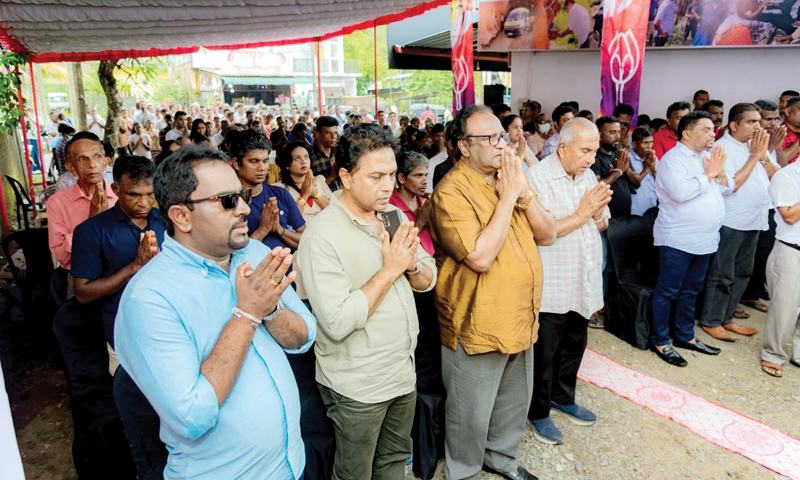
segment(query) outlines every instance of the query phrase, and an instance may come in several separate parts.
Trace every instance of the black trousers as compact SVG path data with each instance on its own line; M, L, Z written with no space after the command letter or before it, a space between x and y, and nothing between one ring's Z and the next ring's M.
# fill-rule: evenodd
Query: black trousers
M540 312L538 339L533 348L534 354L534 390L528 417L532 420L539 420L549 416L551 400L561 405L569 406L574 404L577 375L587 343L588 319L575 312L571 311L564 314L544 313Z
M759 233L752 276L742 297L744 300L757 300L761 298L766 298L766 266L768 258L774 246L776 230L776 223L774 219L775 213L775 209L769 211L769 229Z
M712 256L708 271L705 287L705 296L700 321L701 325L708 327L718 327L732 322L732 316L736 307L741 299L752 274L757 244L760 231L742 231L723 226L720 230L720 239L718 251Z

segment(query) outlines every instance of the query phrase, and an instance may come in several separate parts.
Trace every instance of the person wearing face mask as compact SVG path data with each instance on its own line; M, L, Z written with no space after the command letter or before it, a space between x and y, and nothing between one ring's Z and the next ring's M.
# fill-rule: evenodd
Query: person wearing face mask
M527 142L528 146L537 158L539 155L546 140L548 139L552 132L552 128L549 116L545 113L541 113L534 118L535 132L527 138Z

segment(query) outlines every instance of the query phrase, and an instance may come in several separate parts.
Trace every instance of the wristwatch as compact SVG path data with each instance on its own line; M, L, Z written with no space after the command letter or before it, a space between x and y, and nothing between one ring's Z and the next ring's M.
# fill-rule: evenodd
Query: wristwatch
M416 266L414 271L410 272L406 272L407 275L412 276L418 274L422 271L422 264L421 259L417 258Z
M272 320L282 314L285 308L283 303L279 300L276 306L276 309L270 314L264 317L263 316L262 322L268 322Z

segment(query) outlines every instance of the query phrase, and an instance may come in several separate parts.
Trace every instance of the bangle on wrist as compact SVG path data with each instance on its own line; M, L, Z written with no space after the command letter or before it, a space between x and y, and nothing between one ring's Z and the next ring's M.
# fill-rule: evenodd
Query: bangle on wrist
M581 228L577 219L577 215L573 215L575 214L569 216L572 217L572 218L575 224L576 228L576 230Z
M253 329L255 331L262 322L262 320L255 316L242 310L235 306L232 310L233 315L238 318L242 318L250 321L250 325Z
M518 210L523 211L527 210L530 205L533 198L534 193L532 189L528 188L528 195L526 199L522 202L520 204L519 202L515 204L515 208Z
M618 171L620 174L621 175L625 173L620 169L618 168L615 168L611 170L611 172Z

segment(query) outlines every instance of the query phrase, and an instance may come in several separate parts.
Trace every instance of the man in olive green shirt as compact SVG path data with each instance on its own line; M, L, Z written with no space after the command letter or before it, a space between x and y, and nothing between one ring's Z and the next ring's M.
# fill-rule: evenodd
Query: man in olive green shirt
M348 129L339 142L336 153L339 174L344 186L339 197L332 197L330 205L308 225L298 248L297 265L319 326L315 350L317 361L316 379L329 416L335 424L336 448L333 479L403 479L404 461L412 453L411 430L416 402L414 356L419 328L413 292L432 290L436 280L435 263L419 244L418 231L410 222L403 223L390 240L382 222L382 212L399 209L388 204L394 188L398 142L390 133L376 126L363 124Z

